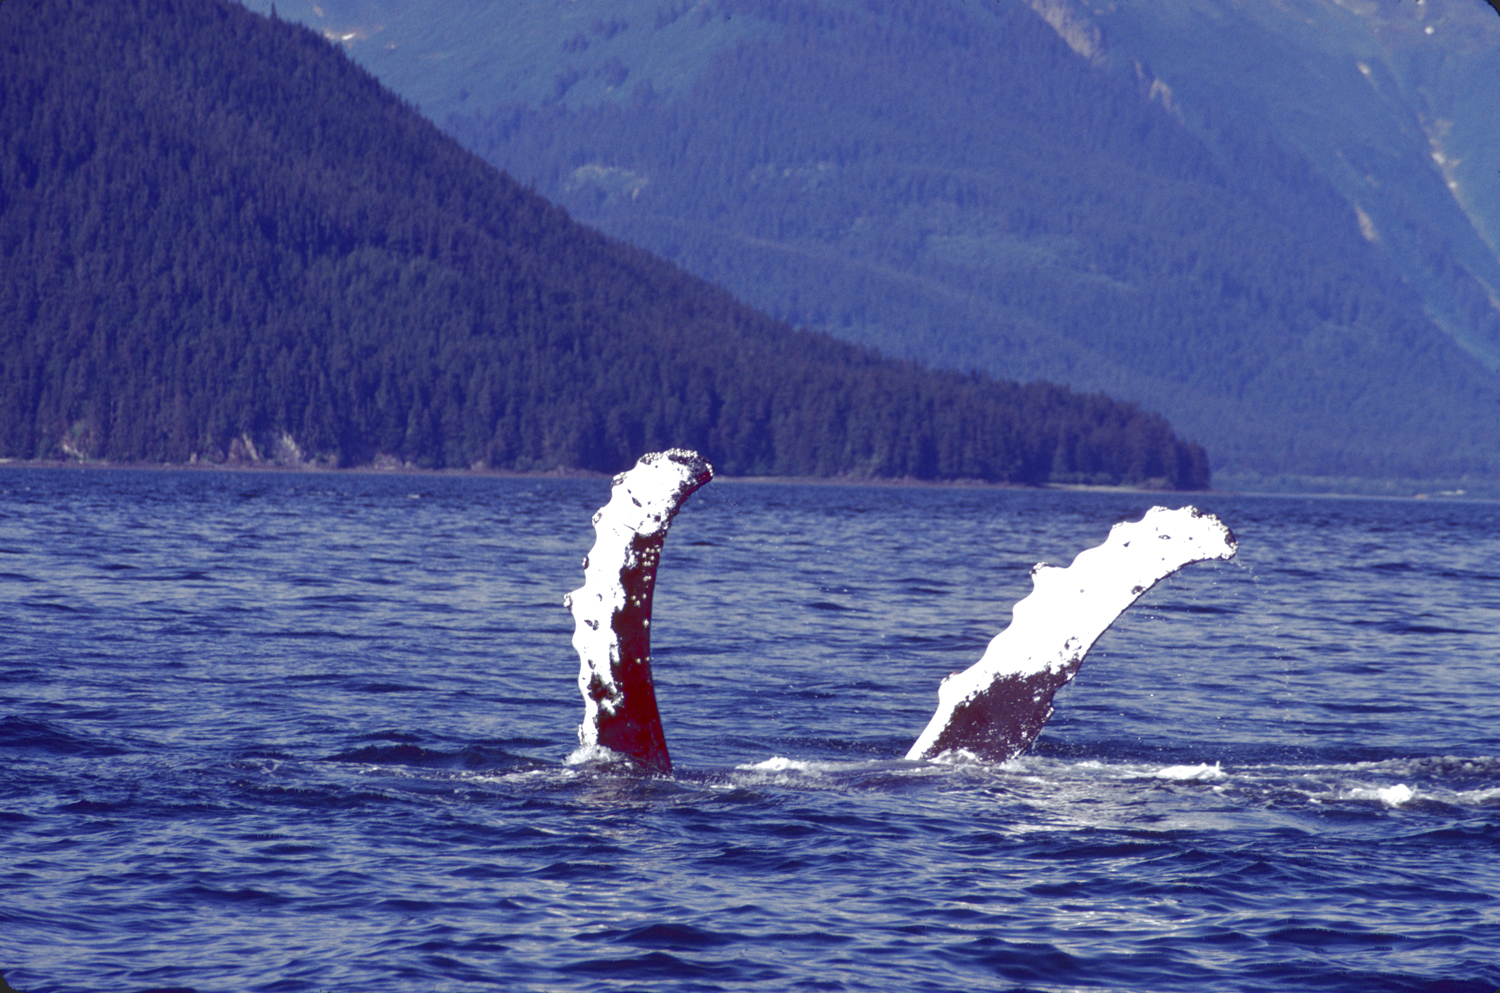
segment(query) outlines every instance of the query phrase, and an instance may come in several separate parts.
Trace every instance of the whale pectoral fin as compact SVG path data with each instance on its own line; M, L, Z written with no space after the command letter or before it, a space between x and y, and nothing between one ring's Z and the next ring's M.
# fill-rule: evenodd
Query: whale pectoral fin
M979 663L942 681L937 711L906 756L910 760L931 759L947 752L964 751L983 759L1006 761L1029 747L1053 712L1052 701L1056 691L1075 677L1088 651L1121 613L1158 582L1191 562L1232 558L1237 546L1233 533L1220 520L1188 506L1175 511L1155 506L1138 522L1116 524L1104 544L1081 552L1067 569L1040 564L1032 570L1033 592L1015 606L1012 624L993 639Z
M579 732L581 751L600 747L627 757L649 772L670 773L672 766L661 724L650 667L650 629L652 594L663 545L673 518L688 497L713 477L712 466L695 452L673 450L643 456L634 468L614 478L610 501L593 516L597 540L584 561L585 585L563 598L575 621L574 645L580 656L579 684L586 710Z
M955 704L925 757L933 757L949 752L966 751L978 757L1003 760L1014 756L1036 737L1053 712L1051 701L1057 690L1070 680L1051 670L1044 670L1024 675L1016 673L1000 676L977 693Z

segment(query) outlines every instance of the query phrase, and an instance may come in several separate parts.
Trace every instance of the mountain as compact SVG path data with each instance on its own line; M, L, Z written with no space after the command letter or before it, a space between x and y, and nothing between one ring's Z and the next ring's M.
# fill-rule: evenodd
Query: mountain
M1500 16L1482 0L1178 0L1166 5L1086 5L1070 0L1037 0L1051 23L1096 65L1146 78L1179 118L1214 145L1216 119L1251 122L1302 154L1355 209L1363 234L1391 258L1437 324L1491 371L1500 370L1500 100Z
M777 322L663 261L588 228L464 150L314 32L222 0L6 0L0 13L0 457L185 462L262 461L616 471L653 448L697 447L726 473L968 478L1033 483L1060 480L1196 487L1209 481L1204 449L1178 439L1160 415L1042 383L1023 386L975 373L935 372Z
M1500 485L1491 295L1477 221L1466 236L1453 219L1484 215L1478 191L1468 214L1399 170L1374 176L1382 194L1358 199L1286 122L1336 145L1358 132L1410 155L1413 123L1396 111L1398 89L1356 51L1362 0L1166 0L1150 6L1041 0L628 0L452 5L417 0L287 0L278 9L318 27L469 147L605 231L654 251L784 320L928 363L1101 390L1161 411L1213 450L1219 478L1244 485L1418 478ZM1482 80L1494 63L1479 41L1462 59L1428 56L1411 94L1444 80L1449 105L1479 106L1454 80ZM1448 167L1473 169L1485 162L1480 131L1453 123ZM1458 8L1459 0L1427 0L1421 19ZM1363 0L1397 27L1410 12Z

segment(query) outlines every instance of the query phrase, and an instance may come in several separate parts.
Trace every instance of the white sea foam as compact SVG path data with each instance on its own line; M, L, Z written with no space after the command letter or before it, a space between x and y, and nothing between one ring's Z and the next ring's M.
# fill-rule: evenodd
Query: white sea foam
M630 757L607 747L593 743L581 745L576 749L564 760L564 764L569 766L586 765L606 765L627 764L631 762Z
M1454 794L1454 802L1467 806L1487 806L1500 804L1500 787L1463 791Z
M1227 778L1227 774L1222 770L1219 761L1210 766L1206 763L1195 765L1178 765L1161 768L1154 773L1154 777L1160 779L1182 781L1200 781L1219 780Z
M1408 802L1413 799L1415 795L1413 791L1402 783L1379 790L1378 794L1380 799L1387 804L1393 806L1399 806Z
M757 763L740 764L735 767L737 771L779 773L792 772L812 776L820 776L824 773L820 766L827 766L831 763L823 763L791 759L781 756L775 756Z
M1356 787L1345 790L1336 798L1344 800L1377 800L1389 806L1398 807L1411 801L1416 795L1413 790L1404 784L1397 784L1387 787Z
M1005 765L1009 763L996 763L967 749L958 748L943 752L933 757L933 762L944 765L973 765L977 764L992 765ZM909 753L908 759L912 758Z

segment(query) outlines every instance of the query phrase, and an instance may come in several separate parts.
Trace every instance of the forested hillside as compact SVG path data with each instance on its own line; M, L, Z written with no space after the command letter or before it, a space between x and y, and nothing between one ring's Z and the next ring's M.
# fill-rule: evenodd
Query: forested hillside
M1177 439L1164 419L1099 396L919 368L819 334L800 332L739 304L724 291L585 227L459 147L316 34L221 0L5 0L0 18L0 457L171 461L272 459L344 465L397 462L428 466L620 469L644 451L677 445L702 449L723 472L986 479L1119 481L1194 488L1209 480L1204 450Z
M1071 48L1024 0L703 0L585 0L562 6L529 0L457 14L441 3L329 0L311 20L348 36L349 51L407 90L459 140L585 219L714 280L777 317L928 362L1097 389L1164 410L1244 480L1284 475L1500 477L1500 436L1494 415L1500 380L1433 323L1421 298L1348 202L1298 153L1252 119L1225 114L1199 123L1214 134L1211 144L1176 118L1171 93L1149 71L1107 72Z

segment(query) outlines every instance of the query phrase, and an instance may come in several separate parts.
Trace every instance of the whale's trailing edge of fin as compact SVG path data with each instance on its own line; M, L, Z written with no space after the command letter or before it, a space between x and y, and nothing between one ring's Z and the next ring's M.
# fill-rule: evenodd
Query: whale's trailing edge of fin
M1152 586L1191 562L1231 558L1237 549L1235 535L1219 519L1188 506L1174 511L1154 506L1140 521L1116 524L1104 544L1081 552L1066 569L1040 563L1032 569L1033 592L1015 606L1011 624L991 641L983 657L970 668L945 678L938 689L939 705L931 721L905 757L911 760L931 759L947 752L965 751L983 759L1005 761L1029 747L1051 715L1053 694L1073 679L1091 647L1120 614Z
M672 520L686 499L714 476L711 465L695 452L675 449L643 456L635 467L614 478L610 501L593 516L597 540L584 561L585 585L563 598L576 623L573 645L580 655L579 685L585 702L585 716L577 734L583 750L601 747L628 757L650 772L670 772L672 767L660 720L650 668L650 624L653 588L661 551Z

